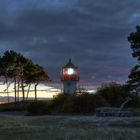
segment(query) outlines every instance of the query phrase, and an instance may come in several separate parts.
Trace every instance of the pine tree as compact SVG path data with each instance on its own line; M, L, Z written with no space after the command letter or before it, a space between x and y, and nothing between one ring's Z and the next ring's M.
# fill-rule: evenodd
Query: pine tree
M128 83L130 85L131 89L132 90L136 92L137 93L139 92L140 84L140 26L136 26L136 31L130 34L129 38L128 36L128 42L129 40L132 51L132 56L135 58L137 58L137 63L132 69L128 77L129 78Z

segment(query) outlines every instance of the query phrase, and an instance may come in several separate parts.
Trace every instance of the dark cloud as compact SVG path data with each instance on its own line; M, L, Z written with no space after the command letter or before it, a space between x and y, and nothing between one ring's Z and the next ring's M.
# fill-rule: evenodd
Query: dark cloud
M39 63L45 67L51 75L52 79L59 80L59 71L64 63L71 57L78 66L83 81L92 82L99 84L99 83L111 80L122 82L126 81L129 71L135 62L131 57L131 51L128 44L127 37L131 32L135 30L135 26L140 23L140 2L131 0L120 1L114 0L103 1L103 0L64 0L61 1L57 0L51 1L53 0L24 0L20 1L16 0L11 1L7 0L4 1L0 0L0 49L1 53L8 49L12 49L22 53L33 60L35 63Z

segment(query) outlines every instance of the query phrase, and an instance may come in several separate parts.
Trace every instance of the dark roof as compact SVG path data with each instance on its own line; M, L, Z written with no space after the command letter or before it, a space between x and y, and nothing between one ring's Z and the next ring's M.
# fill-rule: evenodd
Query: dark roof
M72 62L70 58L69 61L66 65L65 64L63 68L77 68Z

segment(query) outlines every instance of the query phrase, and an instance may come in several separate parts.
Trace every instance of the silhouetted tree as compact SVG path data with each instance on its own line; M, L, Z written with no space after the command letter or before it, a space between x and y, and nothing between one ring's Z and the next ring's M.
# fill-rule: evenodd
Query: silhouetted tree
M40 66L36 64L37 65L31 65L26 69L30 69L30 70L27 74L26 72L27 76L26 74L27 78L27 81L25 82L29 83L33 83L34 85L35 96L35 100L37 100L37 87L39 83L44 81L48 81L49 79L47 72L44 71L43 67Z
M15 99L15 103L17 102L17 98L19 102L19 94L20 88L21 88L23 99L23 103L25 100L25 87L28 87L27 94L27 99L29 94L31 84L34 84L35 86L35 98L37 101L37 87L39 83L39 82L44 81L49 79L47 72L40 66L36 64L36 65L29 59L28 59L21 54L11 50L10 51L6 51L3 56L3 57L0 58L0 76L6 77L5 78L5 82L7 85L7 89L4 91L7 91L8 100L9 102L9 94L8 89L11 83L15 84L14 85Z
M129 40L132 51L132 56L135 58L137 58L137 63L132 69L128 77L129 77L128 84L130 85L132 92L134 89L136 94L137 93L140 91L139 89L140 85L140 26L136 26L136 31L130 34L129 38L128 36L128 42Z

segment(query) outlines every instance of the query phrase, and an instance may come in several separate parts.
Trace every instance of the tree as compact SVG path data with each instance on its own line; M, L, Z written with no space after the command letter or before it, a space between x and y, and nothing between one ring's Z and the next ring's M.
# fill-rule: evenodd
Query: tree
M4 65L4 62L2 58L0 56L0 77L3 79L2 77L6 78L5 79L3 83L3 85L6 84L6 89L3 91L7 93L8 102L8 104L10 100L9 97L9 89L8 91L10 84L10 82L8 82L7 69L7 65Z
M130 72L129 76L127 77L129 78L128 83L130 85L132 92L133 90L136 94L137 93L139 92L140 82L140 26L136 26L136 31L130 34L128 38L129 43L130 41L130 46L132 50L132 56L135 58L137 58L137 63L132 69Z
M33 83L34 85L35 96L35 100L37 100L37 87L39 83L39 82L48 81L49 80L49 76L48 75L46 71L45 73L45 69L44 71L43 67L39 66L38 64L34 65L35 64L31 64L28 66L27 64L26 71L26 83L31 83L29 84Z
M0 57L0 76L3 77L1 76L5 77L5 82L3 82L7 84L7 87L5 91L7 92L8 100L9 102L9 94L8 89L11 83L13 83L14 87L15 97L15 104L18 100L19 102L19 96L20 88L21 88L23 100L24 103L25 101L25 87L28 87L27 94L27 99L29 94L31 84L33 83L35 86L35 98L37 101L37 87L40 81L50 80L49 79L47 72L45 72L44 68L40 66L37 63L36 65L29 59L25 57L21 54L11 50L10 51L6 51L2 57Z
M5 74L7 79L9 79L10 78L13 82L14 86L15 98L15 104L17 101L17 81L18 79L22 79L22 77L23 73L22 75L23 68L25 64L25 63L27 60L25 57L18 53L14 51L10 50L11 51L6 51L3 56L2 58L3 60L3 67L4 65L6 69L5 70ZM24 93L23 95L23 102L24 100ZM20 81L22 82L22 80ZM20 84L22 85L22 83ZM18 83L19 85L19 82Z
M140 26L136 26L136 32L132 32L128 38L129 43L130 41L131 48L133 52L132 51L132 56L138 58L136 59L140 60Z
M16 52L12 51L6 51L1 59L1 64L0 62L1 67L0 72L2 77L3 75L5 78L5 82L7 85L7 87L5 91L7 91L8 96L9 96L8 89L10 85L11 81L11 80L8 79L12 78L11 71L12 71L14 66L15 66L16 60ZM15 88L16 81L15 77L13 78L14 80L14 86ZM15 97L16 97L16 87L15 89ZM15 75L15 70L14 73L13 75ZM16 102L16 98L15 98L15 102Z

